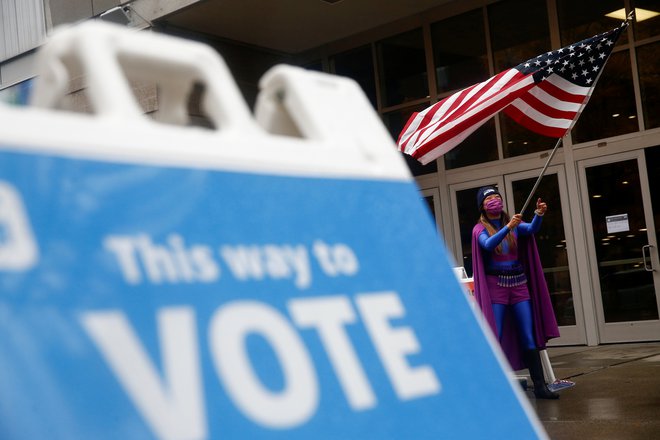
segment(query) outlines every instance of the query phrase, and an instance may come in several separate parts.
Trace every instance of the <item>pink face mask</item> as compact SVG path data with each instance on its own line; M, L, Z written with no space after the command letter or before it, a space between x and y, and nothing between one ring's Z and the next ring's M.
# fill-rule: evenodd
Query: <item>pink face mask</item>
M503 203L501 199L496 197L487 201L484 205L484 207L486 211L489 215L495 216L500 215L503 210Z

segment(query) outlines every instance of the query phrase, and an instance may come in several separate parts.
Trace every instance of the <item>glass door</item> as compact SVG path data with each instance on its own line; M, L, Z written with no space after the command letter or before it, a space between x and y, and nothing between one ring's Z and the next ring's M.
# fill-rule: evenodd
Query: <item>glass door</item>
M440 200L438 188L432 188L426 189L420 191L423 198L428 208L430 213L434 220L436 227L438 231L442 230L442 226L440 222Z
M644 151L639 151L581 161L579 166L584 214L586 226L598 327L601 342L613 342L655 340L660 338L659 304L660 280L657 244L647 166Z
M555 314L560 330L561 337L550 341L551 345L581 344L586 343L583 315L575 311L582 311L577 274L577 263L572 233L566 181L563 166L556 166L548 168L523 215L523 221L530 222L533 217L537 199L540 198L548 204L548 211L544 217L540 231L535 235L540 258ZM539 175L540 169L505 176L508 212L519 212L529 195Z

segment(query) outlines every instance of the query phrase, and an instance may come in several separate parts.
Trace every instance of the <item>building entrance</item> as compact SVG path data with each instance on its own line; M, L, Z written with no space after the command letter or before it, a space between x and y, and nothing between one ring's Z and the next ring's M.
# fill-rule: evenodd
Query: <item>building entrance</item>
M629 341L657 340L660 333L660 278L657 243L658 197L657 172L648 172L660 169L658 147L649 149L596 158L579 162L579 166L584 214L596 317L600 341L605 343ZM652 201L655 196L655 219ZM649 179L656 181L655 185L649 185Z

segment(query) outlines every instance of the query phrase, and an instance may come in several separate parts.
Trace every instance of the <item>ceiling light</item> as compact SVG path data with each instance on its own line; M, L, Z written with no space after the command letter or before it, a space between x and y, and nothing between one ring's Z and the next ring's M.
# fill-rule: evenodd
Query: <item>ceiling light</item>
M632 115L628 117L628 119L632 119L636 118L636 115Z
M629 184L629 182L627 181L622 181L622 184L625 185Z
M660 15L660 12L653 11L639 8L635 8L635 21L640 22ZM605 16L613 18L620 20L625 20L627 16L624 8L605 14Z
M600 198L603 196L599 194L596 194L591 197L593 198Z
M616 113L617 114L612 114L612 117L615 118L620 116L620 114Z

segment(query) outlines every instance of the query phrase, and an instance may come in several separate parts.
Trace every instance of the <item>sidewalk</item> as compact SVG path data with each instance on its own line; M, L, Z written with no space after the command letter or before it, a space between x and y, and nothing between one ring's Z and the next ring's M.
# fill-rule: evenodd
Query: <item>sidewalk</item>
M568 379L577 383L574 387L561 391L560 400L536 400L531 391L527 391L530 400L547 432L550 439L555 440L591 439L608 440L660 440L660 342L621 344L611 345L549 348L548 351L555 375L559 379Z

